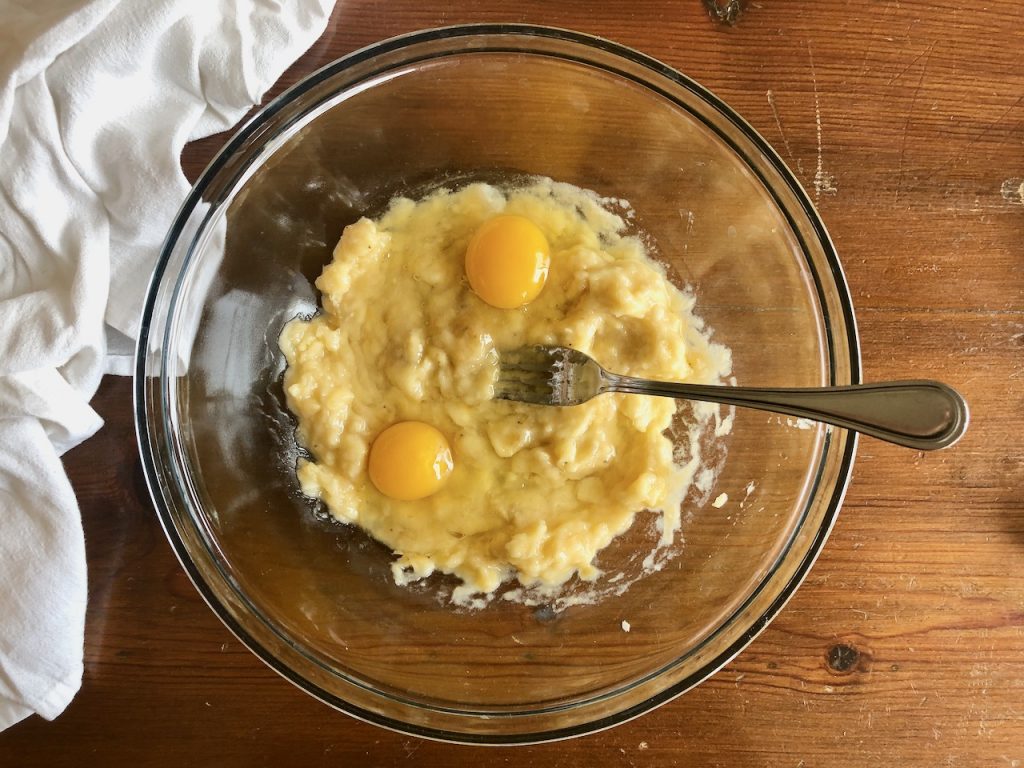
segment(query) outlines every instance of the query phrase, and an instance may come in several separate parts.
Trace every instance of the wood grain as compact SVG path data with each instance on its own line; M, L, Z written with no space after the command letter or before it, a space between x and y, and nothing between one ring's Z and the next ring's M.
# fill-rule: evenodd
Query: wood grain
M447 3L341 0L326 34L271 90L272 96L320 64L382 38L428 26L475 21L525 21L579 29L631 45L684 71L723 97L779 149L818 202L846 267L858 313L867 379L938 376L963 389L974 417L969 435L953 450L927 456L864 440L844 510L814 572L776 621L735 661L698 689L633 722L593 736L553 745L510 749L458 748L399 736L330 711L278 678L237 642L199 598L171 554L150 506L134 441L129 381L106 380L94 403L108 423L98 436L65 457L84 518L91 579L83 689L66 713L51 725L35 717L0 735L0 765L315 765L690 766L1024 766L1024 501L1024 94L1024 10L1014 1L750 2L732 25L716 23L699 0L611 3L484 0L457 10ZM219 135L190 146L181 160L193 179L225 139Z

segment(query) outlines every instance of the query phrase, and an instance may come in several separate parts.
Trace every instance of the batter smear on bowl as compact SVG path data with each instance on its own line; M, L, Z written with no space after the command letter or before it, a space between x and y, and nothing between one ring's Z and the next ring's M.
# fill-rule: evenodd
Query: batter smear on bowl
M284 328L279 343L288 363L283 382L289 407L298 418L297 438L313 459L299 459L297 472L303 493L322 501L335 519L359 527L397 553L392 572L398 584L410 584L440 570L461 580L451 599L461 605L483 605L505 583L516 579L523 588L504 595L553 595L575 575L586 581L600 578L594 557L631 526L639 510L661 511L661 545L670 544L680 524L680 502L701 464L697 423L682 458L667 433L678 407L672 399L609 394L573 408L542 407L492 400L499 351L537 343L575 347L625 375L719 384L732 366L727 348L713 342L693 310L694 298L674 287L639 237L627 234L620 206L572 185L542 179L509 190L481 184L434 192L420 201L397 197L378 220L363 218L346 228L330 262L316 282L324 310L311 319L295 319ZM504 227L537 263L506 255L517 243L501 242L502 261L490 262L472 249ZM367 468L374 443L389 427L410 422L425 426L388 432L388 450L372 457L374 473L398 480L394 493L375 485ZM405 475L428 480L403 490ZM436 485L429 479L432 466L445 470ZM396 442L395 432L409 432L411 444Z

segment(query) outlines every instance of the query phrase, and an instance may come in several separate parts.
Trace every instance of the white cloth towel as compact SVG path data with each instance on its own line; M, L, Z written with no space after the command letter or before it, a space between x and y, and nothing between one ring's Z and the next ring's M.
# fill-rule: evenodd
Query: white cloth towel
M85 549L79 511L59 456L97 431L103 423L88 405L105 370L129 373L130 357L107 360L107 332L122 341L135 337L145 289L161 242L189 187L178 161L185 142L233 126L280 75L323 32L335 0L0 0L0 731L35 711L49 720L62 712L81 685L86 587Z

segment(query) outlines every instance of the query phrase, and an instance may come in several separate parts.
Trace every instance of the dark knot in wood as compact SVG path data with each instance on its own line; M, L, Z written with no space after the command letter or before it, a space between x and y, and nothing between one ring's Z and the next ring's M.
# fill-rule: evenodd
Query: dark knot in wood
M747 4L747 0L703 0L713 20L730 26L736 24L745 9Z
M833 646L829 649L826 656L828 667L835 672L845 673L850 672L855 669L860 658L859 652L853 647L844 643L840 643Z

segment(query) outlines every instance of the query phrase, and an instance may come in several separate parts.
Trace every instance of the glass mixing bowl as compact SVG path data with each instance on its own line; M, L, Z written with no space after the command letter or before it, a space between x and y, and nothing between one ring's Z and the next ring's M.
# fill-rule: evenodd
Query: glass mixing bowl
M859 382L859 350L847 286L826 230L792 173L757 133L710 92L661 63L607 41L565 31L524 26L470 26L422 32L373 45L316 72L263 109L230 140L197 183L168 235L146 304L137 359L136 406L139 441L151 493L170 542L199 591L231 630L268 665L311 695L360 718L408 733L461 742L509 743L539 741L581 734L624 721L676 696L714 673L764 629L802 580L828 535L849 477L856 444L854 434L754 411L736 411L713 488L693 489L684 503L681 551L662 570L639 580L624 594L559 612L501 601L479 611L454 610L427 589L397 588L390 577L391 553L356 530L326 520L297 490L292 418L282 408L278 335L284 322L316 305L315 280L345 225L381 211L392 196L473 179L543 175L628 201L672 278L695 292L698 312L732 352L737 383L770 386L844 385ZM630 558L631 530L606 558Z

